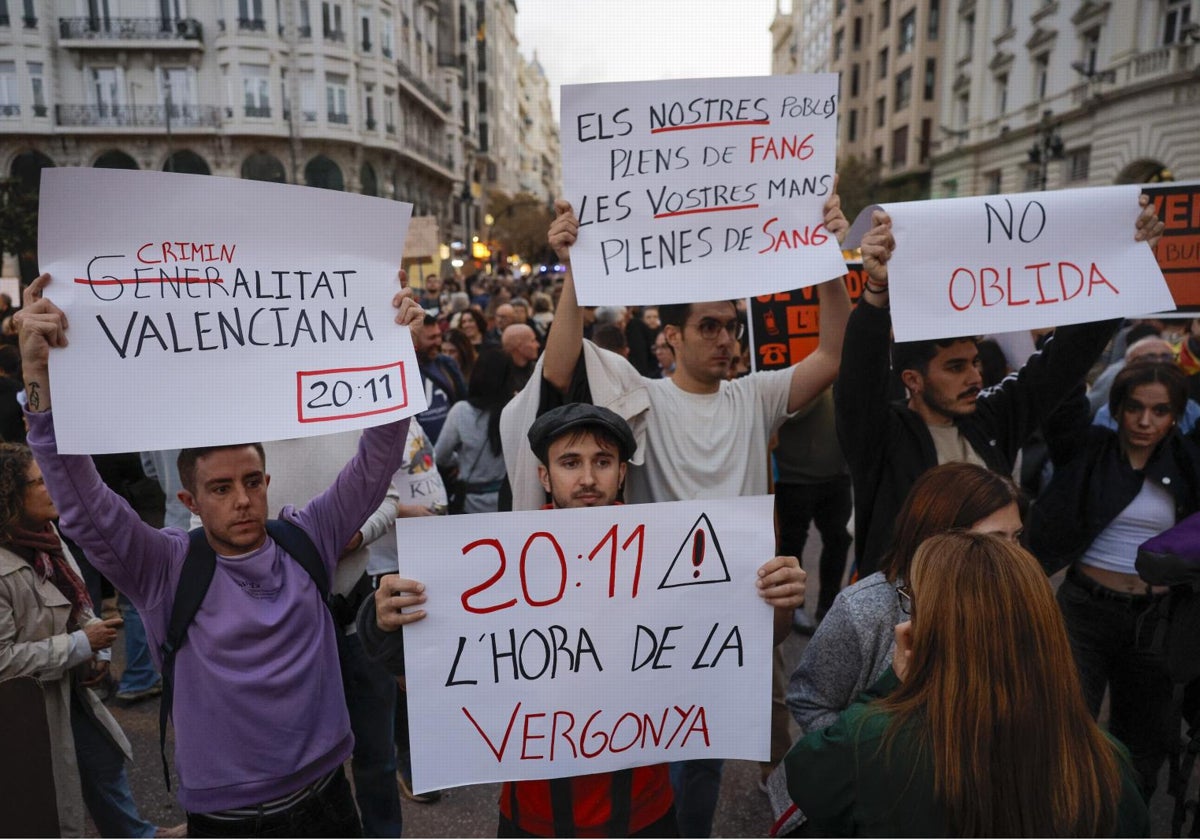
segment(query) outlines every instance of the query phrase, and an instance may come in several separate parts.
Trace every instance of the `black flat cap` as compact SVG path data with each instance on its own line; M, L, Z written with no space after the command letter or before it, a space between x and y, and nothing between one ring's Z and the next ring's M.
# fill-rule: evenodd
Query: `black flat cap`
M629 461L636 450L636 442L629 424L621 417L609 409L585 403L570 403L551 410L540 416L529 429L528 438L533 452L544 465L547 461L547 454L550 444L566 433L575 429L590 428L603 429L618 441L620 460Z

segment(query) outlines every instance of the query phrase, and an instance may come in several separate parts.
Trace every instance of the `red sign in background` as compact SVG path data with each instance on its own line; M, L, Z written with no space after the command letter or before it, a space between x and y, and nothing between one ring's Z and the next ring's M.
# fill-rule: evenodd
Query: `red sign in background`
M819 339L819 309L816 285L793 291L750 298L749 308L754 370L772 370L786 368L800 361L816 349ZM856 304L861 294L866 277L860 262L847 262L846 284L852 303Z

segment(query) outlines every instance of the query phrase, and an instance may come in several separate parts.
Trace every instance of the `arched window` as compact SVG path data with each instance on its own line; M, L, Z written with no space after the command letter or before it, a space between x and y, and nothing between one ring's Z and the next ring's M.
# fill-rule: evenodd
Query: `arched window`
M94 168L118 169L131 170L138 170L139 166L133 158L124 152L117 150L108 150L100 155L93 164Z
M360 169L361 194L369 196L379 196L378 184L375 171L369 163L364 163Z
M278 183L287 183L285 167L277 158L267 152L257 152L248 156L244 161L241 168L241 178L251 180Z
M163 167L164 171L189 174L210 175L212 171L205 160L197 154L189 150L179 150L168 157Z
M308 162L305 168L305 181L308 186L341 191L345 189L342 171L335 162L323 155L318 155Z
M15 157L11 165L10 173L12 177L18 179L26 189L36 194L40 191L40 177L42 169L55 167L53 161L45 155L37 151L32 150L23 153Z

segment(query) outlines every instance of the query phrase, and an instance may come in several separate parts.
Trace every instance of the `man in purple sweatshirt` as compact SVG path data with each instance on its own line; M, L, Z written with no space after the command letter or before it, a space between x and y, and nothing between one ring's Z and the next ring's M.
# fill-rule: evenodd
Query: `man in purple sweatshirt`
M266 534L268 476L260 445L250 444L187 450L181 455L182 502L201 519L207 540L217 555L215 575L176 658L173 715L180 803L188 813L189 836L357 836L362 830L342 765L354 745L343 694L333 621L311 576ZM57 453L47 363L52 348L67 344L64 313L40 295L50 277L43 275L31 286L19 327L27 396L28 440L61 514L60 526L142 614L157 666L188 544L188 533L175 528L158 530L148 526L100 480L90 457ZM357 453L329 488L301 508L285 507L280 516L302 528L317 549L331 578L340 553L384 498L390 479L403 462L407 419L364 431ZM424 315L407 289L395 297L396 322L407 326Z

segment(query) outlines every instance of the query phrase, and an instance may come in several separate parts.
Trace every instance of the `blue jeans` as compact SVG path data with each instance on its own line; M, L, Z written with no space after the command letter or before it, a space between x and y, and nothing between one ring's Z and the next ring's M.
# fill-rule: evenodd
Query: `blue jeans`
M153 837L157 828L140 817L129 787L124 764L124 756L101 727L85 710L80 699L72 693L71 708L71 722L84 802L102 837Z
M1109 732L1129 749L1133 765L1140 777L1140 788L1147 803L1156 788L1159 771L1171 747L1178 740L1178 731L1170 732L1173 685L1160 655L1149 650L1147 645L1154 637L1157 619L1146 598L1132 603L1113 600L1080 574L1071 569L1058 591L1057 599L1063 614L1086 701L1093 716L1098 716L1106 688L1110 691Z
M397 766L393 730L397 688L395 679L380 666L368 660L357 634L346 636L338 629L338 646L345 696L355 742L351 766L353 774L355 795L361 815L363 837L400 837L402 833L402 814L396 774Z
M126 664L117 688L117 692L136 692L148 689L158 683L160 678L152 663L144 626L140 614L122 592L118 598L119 609L124 620L123 626L125 642Z
M711 836L712 826L718 798L724 759L694 759L670 764L670 778L675 798L675 807L679 836L687 838L707 838Z

